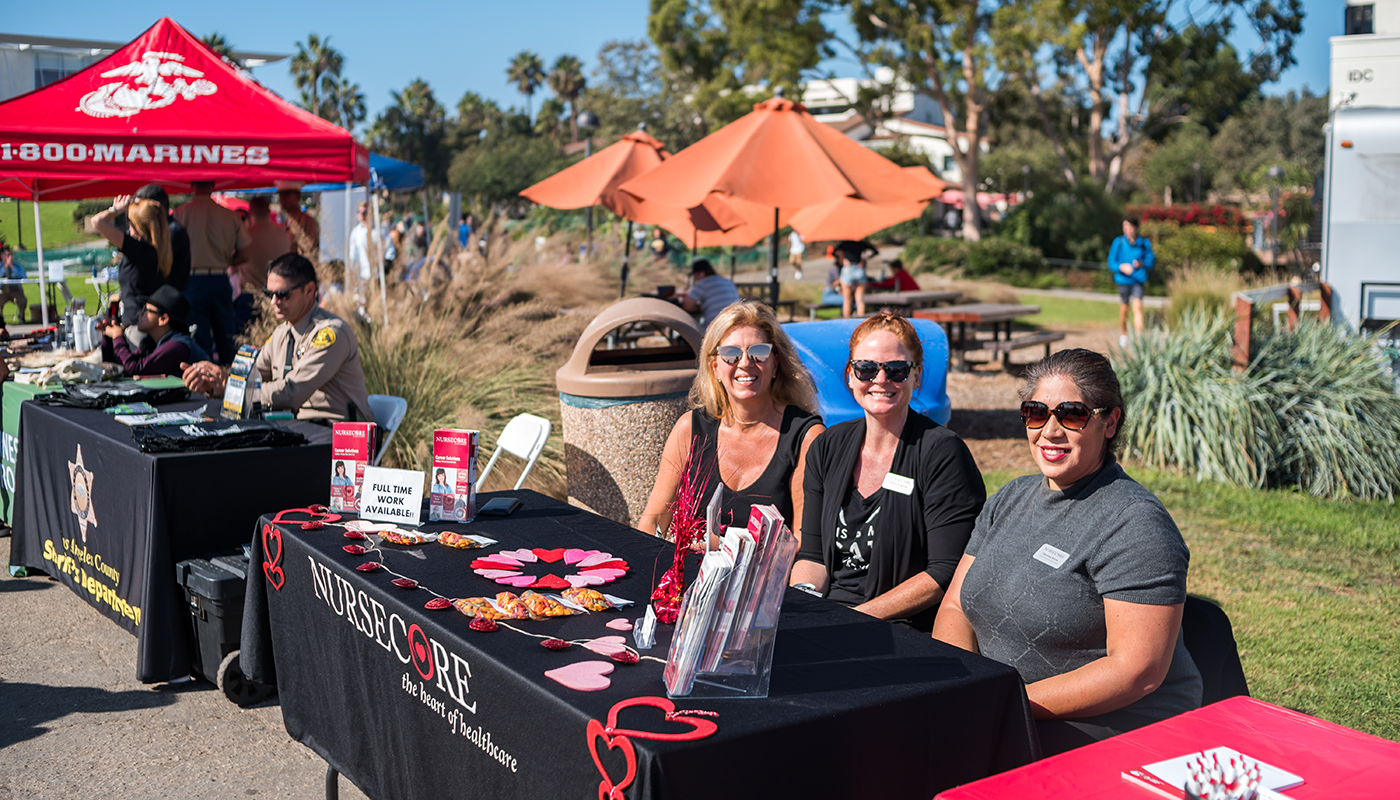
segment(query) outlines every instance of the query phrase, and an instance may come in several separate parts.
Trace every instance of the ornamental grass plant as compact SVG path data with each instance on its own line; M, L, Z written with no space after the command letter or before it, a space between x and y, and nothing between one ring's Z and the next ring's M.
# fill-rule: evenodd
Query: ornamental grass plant
M1237 372L1231 366L1233 314L1203 305L1186 307L1172 327L1146 333L1117 354L1115 363L1127 402L1126 453L1149 466L1183 471L1196 477L1252 487L1293 487L1317 497L1394 501L1400 486L1400 406L1389 365L1381 356L1375 335L1350 334L1330 324L1304 319L1296 329L1260 332L1250 348L1256 355L1247 369Z

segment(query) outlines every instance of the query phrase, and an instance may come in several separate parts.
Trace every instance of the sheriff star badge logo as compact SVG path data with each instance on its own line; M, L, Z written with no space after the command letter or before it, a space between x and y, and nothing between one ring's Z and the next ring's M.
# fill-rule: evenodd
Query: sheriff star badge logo
M94 475L84 466L81 445L77 445L75 460L67 463L71 481L70 507L77 519L83 543L87 542L87 530L89 526L96 527L97 523L92 501L92 487Z

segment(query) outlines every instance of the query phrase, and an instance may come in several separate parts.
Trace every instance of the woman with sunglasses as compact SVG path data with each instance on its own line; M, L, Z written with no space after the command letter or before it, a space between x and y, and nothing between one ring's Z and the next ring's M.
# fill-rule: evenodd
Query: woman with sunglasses
M1198 708L1202 690L1201 678L1180 633L1190 553L1169 514L1153 494L1130 478L1115 459L1125 411L1118 381L1106 357L1084 349L1060 351L1030 368L1022 391L1022 412L1032 455L1041 473L1008 482L985 506L943 602L934 631L934 637L1016 667L1024 680L1046 756Z
M664 535L670 525L671 509L684 475L688 473L701 514L717 486L723 486L721 524L746 527L752 505L775 505L795 534L801 536L802 486L807 449L824 428L816 413L814 384L771 308L757 301L742 300L720 311L706 329L697 374L689 394L693 410L676 422L664 448L654 488L636 526L644 532Z
M907 319L883 311L860 324L851 335L846 376L848 387L865 416L834 426L816 441L808 458L805 484L804 535L790 581L873 617L904 622L922 631L930 631L937 606L958 562L985 499L984 483L967 446L954 434L909 407L920 379L923 353L917 332Z

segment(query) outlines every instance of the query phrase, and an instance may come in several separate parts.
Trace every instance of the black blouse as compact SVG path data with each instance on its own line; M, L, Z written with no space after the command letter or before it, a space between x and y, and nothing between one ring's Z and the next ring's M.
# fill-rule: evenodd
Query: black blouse
M880 490L882 511L875 521L875 534L860 602L866 602L889 591L923 570L943 588L947 588L987 497L983 480L967 446L954 434L923 415L910 410L890 468L891 475L909 479L909 493L887 488ZM839 514L848 497L866 433L866 421L863 417L831 427L817 438L808 453L804 482L804 511L802 544L797 559L822 564L830 577L836 566L836 536ZM919 629L930 629L936 606L915 615L909 622Z
M789 403L780 424L779 439L772 457L763 473L751 484L736 491L726 486L722 492L721 525L743 527L747 525L752 506L772 504L793 528L793 508L791 481L800 456L802 443L811 427L821 423L820 417ZM689 466L693 481L704 488L700 495L702 507L721 483L717 449L719 422L701 409L691 411L692 446Z

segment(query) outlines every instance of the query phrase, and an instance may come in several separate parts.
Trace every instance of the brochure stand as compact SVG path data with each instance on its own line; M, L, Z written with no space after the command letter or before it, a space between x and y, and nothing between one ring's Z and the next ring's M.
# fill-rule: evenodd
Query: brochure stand
M707 551L699 576L683 597L664 676L669 698L765 698L768 694L775 634L789 567L799 545L773 506L755 506L747 529L730 528L718 549Z

